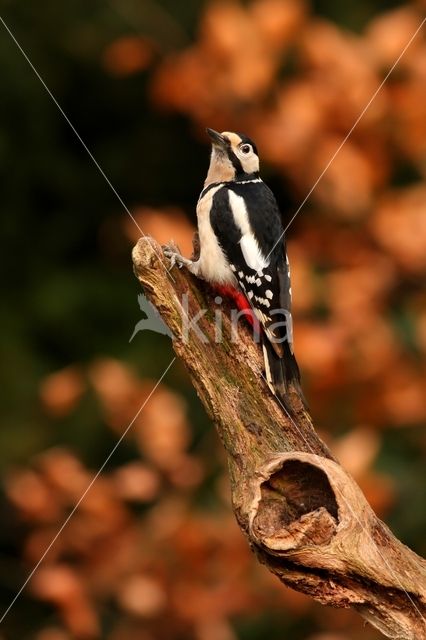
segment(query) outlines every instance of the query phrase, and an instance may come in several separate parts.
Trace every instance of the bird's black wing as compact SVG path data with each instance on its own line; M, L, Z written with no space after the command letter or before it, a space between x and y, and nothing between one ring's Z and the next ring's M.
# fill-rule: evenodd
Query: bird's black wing
M211 225L241 289L246 296L274 349L280 358L283 354L283 344L287 339L292 342L291 323L291 299L290 280L284 244L281 217L273 194L263 182L244 184L234 183L221 189L214 195L210 217Z
M211 225L241 289L246 296L264 331L262 338L266 378L272 390L280 399L287 411L291 412L287 400L287 395L290 387L294 387L304 403L303 395L300 385L300 374L293 350L290 274L286 252L281 218L273 193L261 182L245 184L234 183L217 191L213 198L210 219Z

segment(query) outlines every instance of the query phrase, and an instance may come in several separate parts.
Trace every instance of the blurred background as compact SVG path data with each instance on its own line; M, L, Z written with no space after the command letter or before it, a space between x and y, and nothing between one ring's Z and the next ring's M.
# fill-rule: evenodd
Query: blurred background
M263 162L263 177L275 192L286 220L291 218L423 18L425 2L401 3L390 0L264 0L219 2L211 0L79 0L69 3L3 0L0 13L145 233L164 243L173 237L185 254L190 255L195 205L208 166L209 146L204 127L245 132L257 142ZM132 272L130 252L140 233L6 31L0 23L2 224L1 405L0 458L1 468L0 587L1 611L5 610L173 357L169 338L148 332L132 333L142 314L138 305L139 286ZM288 240L292 268L296 351L315 424L344 466L354 475L375 510L402 540L420 554L426 553L425 473L426 367L426 38L421 31L289 229ZM328 609L283 586L255 561L231 513L225 454L181 364L177 360L1 625L1 640L61 640L99 638L127 640L378 640L381 635L350 611Z

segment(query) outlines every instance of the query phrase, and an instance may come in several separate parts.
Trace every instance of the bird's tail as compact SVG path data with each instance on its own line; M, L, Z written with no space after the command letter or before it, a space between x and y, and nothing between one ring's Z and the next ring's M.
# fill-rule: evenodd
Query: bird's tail
M266 335L262 335L262 345L264 358L266 378L268 385L273 393L281 402L289 413L293 413L289 405L289 400L288 396L290 392L297 393L306 409L307 405L303 392L301 388L299 367L287 341L283 342L283 348L284 352L282 356L278 356Z

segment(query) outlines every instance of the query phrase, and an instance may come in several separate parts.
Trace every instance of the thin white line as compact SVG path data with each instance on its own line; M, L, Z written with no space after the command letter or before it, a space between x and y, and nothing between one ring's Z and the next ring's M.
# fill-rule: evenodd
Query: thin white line
M32 570L19 590L5 611L0 619L1 624L39 567L63 531L94 484L113 455L144 408L173 364L176 359L176 355L171 361L160 377L144 402L111 451L79 499L53 539L52 540L35 566Z
M300 205L269 253L267 259L282 239L285 233L307 201L326 172L368 109L411 44L423 26L426 21L425 17L407 43L368 102L335 152ZM398 583L400 587L405 594L415 610L419 615L423 622L426 620L408 592L403 587L384 556L377 550L382 560ZM279 398L275 396L288 417L305 442L308 448L314 453L307 440L302 432L292 418ZM351 512L361 526L362 525L358 517L341 492L342 498ZM367 528L363 527L363 530L368 534ZM267 384L267 382L262 373L260 374Z
M48 546L3 614L0 619L1 624L43 561L46 556L61 534L96 481L111 458L144 408L175 361L176 357L173 358L149 394L136 414L119 439L69 514L57 533ZM37 77L68 124L99 171L119 201L142 235L146 237L136 220L94 156L47 85L14 35L2 17L0 15L0 21ZM160 255L160 262L164 263ZM174 282L174 277L170 274L170 275Z
M33 71L58 109L78 139L105 180L125 210L131 218L141 233L143 234L142 230L134 217L113 185L108 177L103 170L82 138L57 100L24 50L2 17L0 15L0 20L7 31Z
M143 236L146 237L139 224L106 174L88 147L67 115L30 59L2 17L0 15L0 20L4 27L27 62L64 118L72 130L106 182L115 195L122 206ZM161 256L157 253L157 255L164 266L168 273L170 273L166 265L163 261ZM171 279L175 281L171 273L170 275Z
M290 220L282 233L270 251L266 259L268 259L272 252L282 239L284 235L317 186L348 139L374 100L377 96L407 50L423 26L426 21L426 17L425 17L415 32L411 37L396 60L393 64L380 84L373 94L368 102L344 138L323 170Z
M378 94L421 29L426 21L425 17L409 40L364 108L336 150L333 155L300 205L267 256L268 259L272 252L282 239L285 233L307 201L334 160ZM378 551L380 557L398 583L400 587L405 594L415 610L419 615L423 622L426 620L408 592L403 587L384 556ZM276 396L279 403L311 451L314 453L307 440L292 418L279 398ZM342 498L360 525L362 526L359 519L340 491ZM368 534L367 528L363 527L364 531Z
M378 555L379 555L383 562L387 567L390 573L399 585L399 587L405 594L412 605L416 613L418 613L424 624L426 620L410 595L405 589L399 580L396 574L386 559L381 553L378 547L376 546ZM310 445L303 432L296 423L278 396L274 394L274 396L284 411L290 421L294 426L296 430L304 441L307 447L312 454L316 454L314 450ZM341 497L349 510L362 529L371 539L374 543L373 539L370 535L367 527L363 526L359 518L353 509L351 505L346 499L342 491L339 491ZM259 373L269 388L269 385L265 377L262 372Z
M148 402L168 371L175 361L175 356L169 364L140 408L111 451L58 531L0 619L1 624L41 564L48 553L67 525L109 461ZM127 213L143 236L146 237L136 220L76 129L39 73L2 17L0 15L0 20L14 42L64 118L103 177ZM274 245L267 257L271 254L284 235L342 148L363 116L370 106L426 21L425 17L392 66L379 86L376 90L318 178ZM309 448L314 453L308 442L277 396L279 403ZM423 621L423 616L406 590L400 585L402 589ZM357 520L361 524L348 502L348 506ZM381 556L383 561L393 573L385 558ZM262 378L267 382L262 374Z

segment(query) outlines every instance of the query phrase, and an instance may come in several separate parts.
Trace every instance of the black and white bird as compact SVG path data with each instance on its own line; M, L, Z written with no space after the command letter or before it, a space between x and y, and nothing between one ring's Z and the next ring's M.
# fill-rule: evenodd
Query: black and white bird
M290 271L286 250L282 220L275 197L270 189L260 178L258 153L254 142L244 135L231 132L219 133L211 129L206 129L212 141L211 160L204 186L198 201L197 211L200 252L198 260L191 261L172 251L165 252L173 264L187 267L191 272L216 286L232 287L244 295L261 326L266 378L270 389L287 405L287 395L292 385L302 398L299 369L293 352Z

